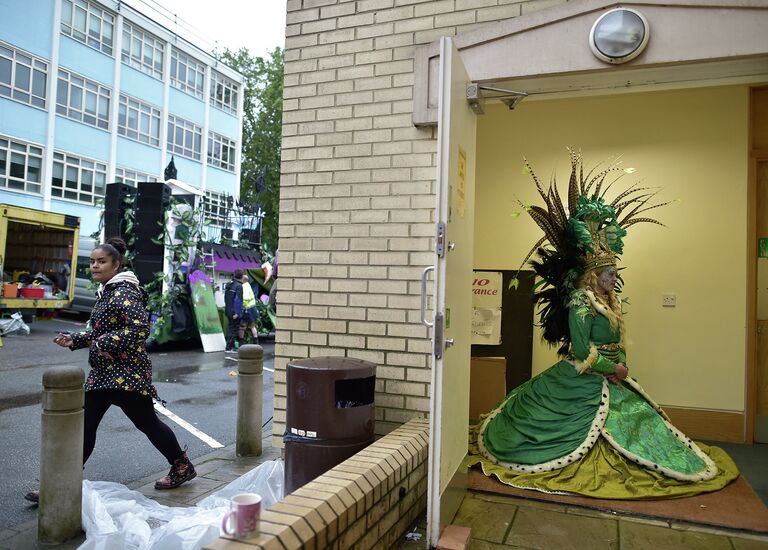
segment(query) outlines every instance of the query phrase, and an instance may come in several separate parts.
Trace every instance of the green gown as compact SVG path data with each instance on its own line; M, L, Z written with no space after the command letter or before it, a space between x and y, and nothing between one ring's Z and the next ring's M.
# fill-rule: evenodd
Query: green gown
M685 496L720 489L738 476L738 470L732 460L719 448L696 444L674 427L660 407L652 401L636 381L629 377L619 384L610 383L604 375L614 373L616 363L626 363L620 317L612 326L605 308L588 289L574 292L569 315L572 342L569 355L550 368L513 390L470 431L469 466L480 465L486 475L493 475L505 484L548 492L574 493L601 498L651 498Z

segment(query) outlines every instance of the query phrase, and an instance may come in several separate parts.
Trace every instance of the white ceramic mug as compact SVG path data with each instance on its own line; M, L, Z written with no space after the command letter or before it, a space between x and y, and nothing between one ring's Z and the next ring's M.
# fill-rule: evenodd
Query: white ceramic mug
M256 535L259 531L259 525L262 497L255 493L242 493L232 497L230 501L230 510L224 517L222 521L222 530L228 535L240 538L247 538ZM229 527L234 527L231 531Z

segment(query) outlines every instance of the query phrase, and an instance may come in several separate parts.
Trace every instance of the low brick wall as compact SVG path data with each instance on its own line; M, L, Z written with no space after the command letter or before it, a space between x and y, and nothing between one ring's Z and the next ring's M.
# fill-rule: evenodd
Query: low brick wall
M412 420L382 438L333 469L285 497L262 514L261 533L258 537L240 541L223 537L205 546L205 550L285 550L304 549L308 550L383 549L391 548L397 540L426 508L427 478L428 420Z

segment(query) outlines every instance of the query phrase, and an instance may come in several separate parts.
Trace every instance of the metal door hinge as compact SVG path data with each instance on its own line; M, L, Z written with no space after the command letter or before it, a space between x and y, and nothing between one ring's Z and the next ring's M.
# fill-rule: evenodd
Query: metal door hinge
M440 222L437 224L436 247L436 253L439 258L444 257L445 251L445 237L446 227L444 222Z
M443 340L444 336L444 318L442 313L436 313L434 320L434 355L436 359L442 359L444 344Z

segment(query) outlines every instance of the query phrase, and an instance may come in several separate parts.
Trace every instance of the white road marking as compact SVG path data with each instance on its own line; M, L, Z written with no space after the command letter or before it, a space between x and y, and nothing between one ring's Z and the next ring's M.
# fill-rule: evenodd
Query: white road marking
M237 358L229 357L228 356L224 359L236 362L238 362L238 360ZM271 372L275 373L274 369L273 369L266 367L262 367L264 371L265 370Z
M167 417L192 434L213 448L221 448L225 446L190 424L169 410L158 403L154 403L155 410Z

